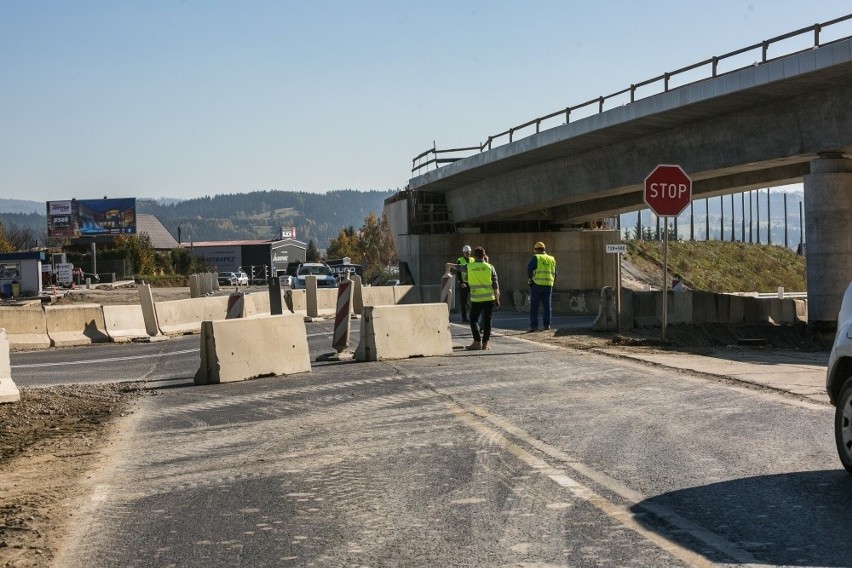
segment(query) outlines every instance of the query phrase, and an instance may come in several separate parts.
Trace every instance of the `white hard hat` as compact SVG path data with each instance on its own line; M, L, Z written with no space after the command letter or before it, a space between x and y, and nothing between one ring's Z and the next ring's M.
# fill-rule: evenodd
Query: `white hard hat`
M465 252L471 252L472 249L471 248L469 245L464 245L462 250L463 254Z

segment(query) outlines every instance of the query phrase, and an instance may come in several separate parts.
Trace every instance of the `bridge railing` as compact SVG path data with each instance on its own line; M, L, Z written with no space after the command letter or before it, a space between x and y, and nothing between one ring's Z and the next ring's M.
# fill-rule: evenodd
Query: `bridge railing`
M564 117L564 121L558 124L569 124L573 112L597 108L596 113L605 112L605 104L614 100L623 101L617 104L628 104L674 88L721 76L750 67L811 50L852 37L848 36L821 43L821 32L830 26L852 20L852 13L838 18L789 32L719 56L715 56L634 84L619 91L550 113L490 136L480 145L456 148L438 149L433 141L433 147L421 153L412 159L412 173L418 174L424 169L434 168L466 158L474 153L490 150L495 146L512 143L518 133L529 135L540 132L543 125L549 126L555 119ZM813 45L770 58L769 53L770 46L813 33ZM720 63L732 61L739 56L760 50L760 59L726 71L720 71ZM710 75L688 82L672 87L672 79L709 67ZM661 85L662 90L644 95L637 99L637 90L653 85Z

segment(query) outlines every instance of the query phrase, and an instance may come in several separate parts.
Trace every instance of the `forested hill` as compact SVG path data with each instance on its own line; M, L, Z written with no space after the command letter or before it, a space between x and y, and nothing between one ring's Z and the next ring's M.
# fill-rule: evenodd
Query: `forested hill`
M330 239L337 237L340 230L351 226L358 230L364 223L364 219L371 213L381 216L385 199L396 191L366 191L344 190L315 193L271 190L239 194L229 194L190 199L185 201L137 199L137 209L139 213L155 215L176 239L180 227L182 241L234 240L241 239L268 239L274 237L282 227L296 227L296 239L307 243L313 238L318 249L327 247ZM24 225L32 228L37 236L46 231L45 204L37 202L14 202L0 199L0 221L7 225ZM40 210L41 214L23 213ZM33 208L22 206L29 203L33 204Z
M137 212L155 215L173 235L177 236L177 227L181 228L181 241L193 241L249 239L266 239L274 237L282 227L296 227L296 239L308 243L312 238L319 248L327 247L330 239L337 237L341 229L351 226L359 229L370 212L381 216L384 200L395 192L340 190L322 194L303 192L277 191L261 191L242 194L231 194L192 199L162 206L156 201L137 199Z

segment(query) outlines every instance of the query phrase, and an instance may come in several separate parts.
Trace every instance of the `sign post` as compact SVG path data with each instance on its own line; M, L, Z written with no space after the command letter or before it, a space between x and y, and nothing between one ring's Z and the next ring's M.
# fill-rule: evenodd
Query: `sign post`
M668 225L668 217L676 217L685 209L692 199L692 181L679 165L660 164L644 179L644 201L657 217L664 217L663 267L662 286L662 340L666 341L668 281L667 259L669 234Z
M627 246L624 244L607 244L605 248L606 253L616 254L617 267L616 274L616 311L617 333L621 334L622 329L621 320L622 322L621 307L621 288L622 284L621 267L622 254L627 253Z

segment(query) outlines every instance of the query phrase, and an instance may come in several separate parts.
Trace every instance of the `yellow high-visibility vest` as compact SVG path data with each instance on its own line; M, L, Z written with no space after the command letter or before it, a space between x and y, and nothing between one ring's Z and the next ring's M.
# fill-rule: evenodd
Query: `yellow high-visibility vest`
M555 258L545 253L533 255L537 258L537 265L535 270L533 273L533 282L538 285L552 287L555 281L556 263Z
M474 258L470 257L469 259L463 256L458 258L457 264L462 265L466 265L474 262ZM460 282L467 282L468 280L467 273L464 271L460 271Z
M476 261L467 265L468 282L470 287L470 298L471 302L481 302L494 301L496 298L492 284L492 276L493 268L490 264L485 262Z

